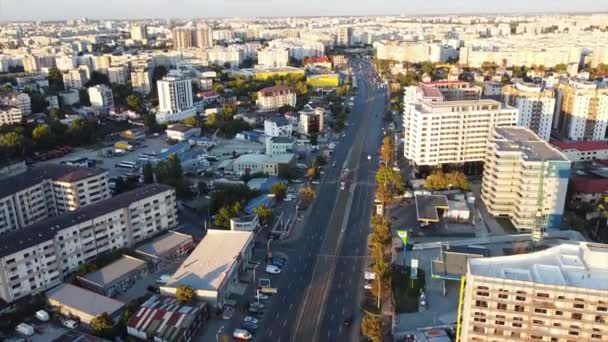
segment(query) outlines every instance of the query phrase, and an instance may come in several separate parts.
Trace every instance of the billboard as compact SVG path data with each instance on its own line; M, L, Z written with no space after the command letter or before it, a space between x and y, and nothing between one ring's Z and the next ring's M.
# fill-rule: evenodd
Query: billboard
M408 231L406 230L398 230L397 232L399 237L402 241L405 247L407 245L408 233Z

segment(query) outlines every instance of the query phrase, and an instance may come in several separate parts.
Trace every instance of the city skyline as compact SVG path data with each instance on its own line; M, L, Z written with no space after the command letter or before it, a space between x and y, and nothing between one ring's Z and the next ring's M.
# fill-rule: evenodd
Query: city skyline
M387 0L376 1L371 11L364 0L347 1L343 0L333 1L329 4L320 0L310 0L304 8L289 2L274 0L227 0L211 8L206 4L191 0L151 0L144 2L140 0L131 1L127 4L119 0L104 0L104 8L91 9L90 3L84 3L73 0L58 0L47 3L41 3L37 0L2 0L0 4L0 21L60 20L84 17L99 19L188 18L209 17L264 17L299 16L349 16L372 15L438 15L461 14L489 14L493 13L516 14L546 13L549 7L553 13L562 12L606 12L608 8L597 1L583 0L576 3L562 1L558 3L548 0L529 2L522 0L515 0L507 3L495 1L491 2L474 0L455 6L447 0L437 0L429 1L417 0L411 1L406 5ZM268 5L275 9L269 14ZM22 11L25 7L29 11Z

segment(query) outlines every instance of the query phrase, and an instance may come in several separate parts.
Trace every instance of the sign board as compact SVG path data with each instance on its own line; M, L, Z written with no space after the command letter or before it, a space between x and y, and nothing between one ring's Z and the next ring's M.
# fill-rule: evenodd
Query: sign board
M411 279L417 279L417 275L418 263L419 265L418 259L411 259Z
M379 215L383 215L383 205L381 204L377 204L376 207L376 214Z
M402 241L404 246L408 245L407 244L408 236L408 231L406 230L400 230L397 232L399 237Z

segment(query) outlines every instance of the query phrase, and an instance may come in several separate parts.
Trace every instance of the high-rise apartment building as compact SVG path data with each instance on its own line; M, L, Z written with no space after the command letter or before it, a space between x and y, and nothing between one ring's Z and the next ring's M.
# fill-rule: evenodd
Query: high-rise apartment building
M157 121L163 123L171 121L180 121L188 117L196 115L196 110L193 103L192 84L190 79L186 79L175 77L166 77L156 83L157 85L159 97L159 113L156 114Z
M59 215L100 201L110 197L110 193L107 170L77 167L53 164L49 164L12 177L0 180L0 234L20 229L51 217Z
M205 24L197 26L195 36L196 46L200 48L209 48L213 47L213 33L212 28Z
M147 27L145 24L139 23L135 23L131 25L130 30L131 39L135 41L139 41L142 42L148 40Z
M288 49L284 48L266 48L258 51L258 65L266 67L284 67L288 65L289 61L289 53Z
M112 66L107 69L107 73L109 81L111 84L115 84L126 85L128 81L128 74L127 67L125 66Z
M103 84L88 88L88 92L91 104L91 106L99 109L103 113L108 113L114 106L113 93L111 88Z
M295 107L297 99L296 92L293 88L285 86L277 86L261 89L258 93L258 97L256 103L261 111L269 111L276 110L282 107L287 106Z
M0 126L4 125L17 124L22 122L23 116L21 111L18 107L4 105L0 105Z
M583 140L606 140L606 133L608 122L608 88L599 88L597 84L593 82L581 81L572 79L565 83L558 83L556 87L561 103L557 104L561 110L559 117L559 125L562 136L567 139L576 141Z
M339 27L337 31L336 40L336 44L337 46L348 47L352 45L353 31L354 30L350 27Z
M576 244L564 244L528 254L486 258L473 258L469 260L464 289L461 295L460 311L462 319L459 329L459 341L474 342L506 341L510 342L527 341L583 342L608 340L608 245L580 242Z
M78 269L81 264L89 262L99 255L124 247L131 247L137 243L175 227L177 223L176 203L174 189L164 185L152 184L113 197L62 215L42 221L17 231L6 234L0 242L0 298L8 302L43 291L60 283L63 278Z
M88 81L87 72L83 69L79 68L77 69L73 69L63 73L63 80L65 90L74 89L82 89Z
M494 127L505 127L514 126L517 121L517 109L504 106L499 102L487 99L471 99L479 96L478 92L465 83L463 88L458 87L447 87L441 88L436 85L424 84L418 87L409 87L405 89L403 122L404 132L404 156L418 166L438 166L446 164L460 164L472 162L482 162L485 157L487 142ZM443 86L451 82L444 82Z
M494 216L508 216L517 230L531 231L535 229L559 229L562 219L570 172L571 163L564 154L527 128L523 127L498 127L494 129L493 135L488 144L485 160L481 196L490 214Z
M173 48L177 50L186 49L191 48L195 46L196 40L195 29L191 27L177 27L172 29Z
M140 66L133 69L130 75L131 77L131 84L134 90L135 91L145 95L149 94L151 90L152 76L151 78L150 68L144 66Z
M533 84L515 83L517 84L504 86L502 89L502 101L507 105L517 108L518 112L518 120L517 125L520 126L528 127L540 137L545 140L549 140L551 132L556 100L553 91L544 89L540 86Z

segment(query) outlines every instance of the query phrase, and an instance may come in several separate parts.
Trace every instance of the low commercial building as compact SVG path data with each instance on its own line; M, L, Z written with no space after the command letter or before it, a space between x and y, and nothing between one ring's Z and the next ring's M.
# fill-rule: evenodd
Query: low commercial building
M238 274L244 270L250 259L253 239L253 232L209 230L207 234L190 255L173 275L166 285L161 286L161 294L175 296L177 286L186 285L192 287L195 291L198 299L206 301L212 306L222 309L230 293L244 291L244 289L239 289Z
M0 105L0 126L21 123L23 116L21 110L17 107L4 105Z
M264 134L268 137L289 137L292 135L293 127L289 121L283 116L274 116L265 120L264 121Z
M125 247L131 247L144 240L175 227L177 222L175 190L167 185L151 184L113 197L62 215L48 219L6 234L0 241L0 298L7 302L11 302L22 297L38 293L59 284L64 277L77 270L79 266L94 259L101 254Z
M147 243L141 245L134 250L135 254L148 261L157 268L162 268L164 264L172 263L182 256L188 253L194 248L194 244L192 236L173 231L171 231L162 235Z
M608 159L608 143L600 141L562 141L552 140L551 144L558 148L572 163L589 161L597 159L603 160Z
M509 128L496 128L488 145L484 167L481 196L490 214L496 216L505 216L510 218L515 227L519 230L531 231L537 228L544 229L559 229L564 211L564 206L570 173L571 163L562 153L540 138L529 129L522 127L511 127Z
M55 310L63 315L76 318L81 322L89 325L92 319L104 313L108 313L116 321L126 304L113 298L106 297L94 292L67 283L63 283L58 286L46 292L46 296L49 303Z
M415 204L418 222L422 225L428 225L432 223L438 223L445 212L448 211L449 207L448 201L446 195L415 195Z
M295 154L279 154L270 156L259 154L246 154L240 156L233 161L233 171L237 174L246 174L263 173L272 176L276 176L280 174L281 169L289 168L295 166L296 157Z
M193 127L188 125L182 124L174 124L168 126L166 130L167 138L170 139L180 141L185 141L195 137L199 137L201 132L201 128Z
M108 296L113 296L128 289L135 281L148 273L147 267L145 261L124 254L122 257L106 266L96 271L77 278L81 286L97 293Z
M580 242L576 244L564 244L533 253L498 257L469 259L460 306L462 321L460 328L460 341L477 342L496 341L603 341L607 339L606 321L608 321L608 245Z
M296 152L296 139L289 137L266 137L266 154L269 155L288 154L292 154Z
M0 180L0 234L16 230L41 221L100 201L110 197L110 191L108 179L108 171L104 169L83 168L56 164L49 164L42 167L38 167L17 175Z
M209 311L207 303L203 302L196 302L185 305L178 302L175 298L154 295L143 303L135 314L131 317L127 323L127 331L128 335L147 341L168 342L190 342L209 318Z
M248 231L250 232L256 230L259 226L259 219L258 215L247 215L238 217L234 217L230 219L230 230L237 231Z

